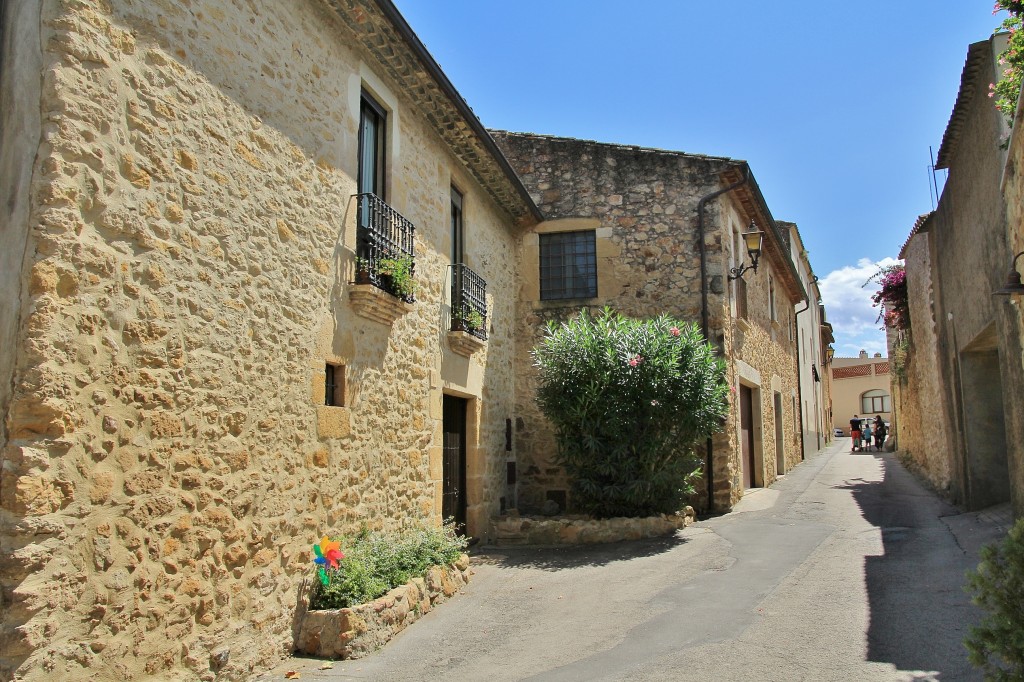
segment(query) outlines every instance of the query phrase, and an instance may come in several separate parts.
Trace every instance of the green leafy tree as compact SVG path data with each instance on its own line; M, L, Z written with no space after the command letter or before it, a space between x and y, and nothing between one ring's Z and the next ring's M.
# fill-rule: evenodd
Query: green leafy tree
M1002 543L986 546L981 553L981 560L976 571L968 573L968 591L973 593L973 602L988 612L980 625L972 628L965 642L971 663L984 671L986 680L1004 682L1024 680L1024 519L1019 519Z
M1005 9L1010 14L1002 23L1000 28L1009 33L1009 42L1007 48L1000 55L998 60L1001 77L997 83L991 84L989 96L993 98L997 109L1005 115L1008 123L1012 128L1014 115L1024 79L1024 31L1020 31L1024 20L1024 0L997 0L994 5L993 14Z
M677 511L693 491L693 479L700 475L701 463L694 446L719 429L728 409L724 364L694 324L686 324L665 315L649 320L629 319L608 309L593 317L585 311L564 324L549 323L543 341L532 351L540 377L537 402L554 427L558 446L557 461L571 477L574 507L598 517L637 516Z

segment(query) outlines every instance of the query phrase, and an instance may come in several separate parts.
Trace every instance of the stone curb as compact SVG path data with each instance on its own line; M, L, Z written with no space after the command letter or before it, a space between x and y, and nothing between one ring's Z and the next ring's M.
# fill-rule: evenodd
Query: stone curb
M684 510L671 514L637 518L629 517L619 517L607 519L595 519L585 516L547 517L525 516L504 516L491 519L495 530L495 546L539 546L593 544L667 536L695 522L695 514L692 507L687 506Z

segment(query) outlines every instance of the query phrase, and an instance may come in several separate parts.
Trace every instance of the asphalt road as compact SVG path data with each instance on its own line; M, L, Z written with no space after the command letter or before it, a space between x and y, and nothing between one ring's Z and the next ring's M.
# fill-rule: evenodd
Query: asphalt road
M919 485L890 453L849 453L849 439L838 439L834 445L804 462L769 489L752 491L731 514L699 522L669 539L567 549L490 549L474 555L475 576L463 593L421 619L372 656L354 661L336 661L331 670L320 670L323 661L296 658L256 679L263 681L284 679L285 670L299 671L302 680L529 680L538 682L612 680L716 681L729 680L885 680L981 680L968 663L962 641L968 626L980 616L963 590L965 570L976 565L979 546L1006 533L1004 527L983 514L962 514Z

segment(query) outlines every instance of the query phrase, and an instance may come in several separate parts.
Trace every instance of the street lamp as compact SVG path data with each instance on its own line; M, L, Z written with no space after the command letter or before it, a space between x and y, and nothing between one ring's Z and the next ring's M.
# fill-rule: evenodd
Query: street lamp
M1013 295L1019 296L1024 294L1024 284L1022 284L1022 278L1021 273L1016 270L1016 264L1017 260L1024 256L1024 251L1016 255L1013 260L1010 272L1007 276L1007 281L1003 288L997 290L992 293L993 296L998 295L1012 296Z
M741 278L746 271L750 269L756 272L760 255L762 250L763 233L757 227L754 221L752 220L747 232L742 235L748 253L750 257L751 263L749 266L744 264L739 267L731 269L728 279L733 280Z
M831 346L826 347L826 366L831 364L835 354L835 349Z

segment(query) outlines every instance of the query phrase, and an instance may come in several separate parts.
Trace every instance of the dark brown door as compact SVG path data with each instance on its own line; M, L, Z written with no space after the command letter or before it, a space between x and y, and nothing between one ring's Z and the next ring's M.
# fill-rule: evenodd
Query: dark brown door
M444 519L454 518L461 532L465 532L467 498L466 493L466 416L467 400L453 396L443 395L443 469L442 514Z
M743 471L743 483L744 489L749 489L755 486L754 463L753 414L753 401L752 388L740 385L741 444L742 456L741 466Z

